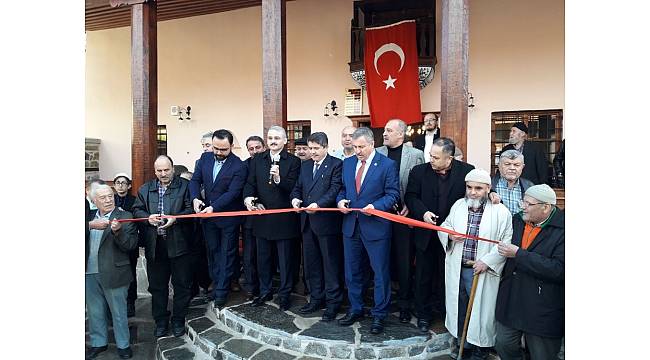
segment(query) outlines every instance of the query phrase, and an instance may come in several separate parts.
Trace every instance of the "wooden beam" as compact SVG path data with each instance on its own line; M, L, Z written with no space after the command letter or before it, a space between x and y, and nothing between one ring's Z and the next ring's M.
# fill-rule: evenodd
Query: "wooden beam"
M156 2L150 2L131 5L131 21L132 47L131 54L132 64L131 68L133 109L132 154L132 172L133 188L137 191L144 182L154 177L153 163L157 155L157 139L156 135L157 129L157 25Z
M263 78L263 134L266 135L268 128L274 125L278 125L286 128L287 123L286 92L286 4L285 0L262 0L262 58Z
M468 105L468 40L469 18L469 0L442 0L441 73L441 118L440 123L442 136L451 138L462 151L467 155L467 127Z

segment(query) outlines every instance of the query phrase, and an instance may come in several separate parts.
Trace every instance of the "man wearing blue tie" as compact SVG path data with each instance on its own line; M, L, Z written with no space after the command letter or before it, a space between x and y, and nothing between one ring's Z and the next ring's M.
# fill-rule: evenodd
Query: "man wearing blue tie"
M242 192L247 176L247 168L245 163L232 153L233 137L229 130L221 129L213 132L212 143L212 152L205 152L199 159L190 183L190 195L192 199L195 213L207 213L244 210L241 202ZM209 271L214 284L212 297L216 306L222 306L226 303L234 268L235 255L238 250L239 228L242 221L241 217L214 217L204 219L202 224L207 246ZM205 191L205 204L201 199L200 194L201 184Z
M363 285L362 254L366 252L375 275L374 280L374 305L371 312L373 319L370 333L378 334L384 331L384 323L390 303L390 274L389 267L390 259L391 225L390 221L361 212L349 212L348 208L374 209L388 212L399 200L399 176L394 161L374 150L374 136L369 128L362 127L356 130L351 137L356 156L344 159L342 175L343 186L337 197L337 207L344 211L343 223L345 276L351 306L347 315L339 320L340 326L348 326L363 318L363 307L362 291Z
M301 228L303 243L304 265L305 277L310 290L310 301L298 311L303 314L313 313L325 307L326 310L322 317L322 321L331 321L335 319L342 301L342 280L341 273L343 253L341 241L341 214L337 212L315 212L308 210L301 214ZM298 180L291 194L293 208L305 207L306 209L319 208L330 208L335 206L337 197L342 185L342 161L328 154L328 139L326 134L322 132L317 132L310 135L307 141L311 159L302 163Z

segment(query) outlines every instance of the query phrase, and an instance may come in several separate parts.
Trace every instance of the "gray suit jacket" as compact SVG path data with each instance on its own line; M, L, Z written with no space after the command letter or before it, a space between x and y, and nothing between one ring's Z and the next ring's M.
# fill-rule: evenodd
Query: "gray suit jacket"
M404 197L408 183L409 174L412 168L417 165L424 163L424 155L422 151L411 146L404 145L402 149L401 159L399 173L399 179L400 195L402 203L404 202ZM376 151L386 156L388 155L388 151L387 146L383 146L376 148Z

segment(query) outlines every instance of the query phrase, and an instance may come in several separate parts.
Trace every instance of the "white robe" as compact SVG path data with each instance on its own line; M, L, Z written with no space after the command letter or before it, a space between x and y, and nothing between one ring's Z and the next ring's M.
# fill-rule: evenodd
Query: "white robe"
M480 273L467 333L467 342L476 346L487 347L494 346L496 336L495 309L500 277L494 274L501 274L506 258L498 254L497 244L479 240L477 250L476 260L480 260L489 266L488 272ZM458 329L458 302L463 243L453 242L445 232L438 232L439 238L446 253L445 268L446 314L445 325L451 335L459 339L462 335L462 329ZM508 209L502 204L492 204L488 202L485 206L479 228L479 237L509 243L512 237L512 217ZM441 226L464 234L467 232L468 210L465 199L461 198L453 205L447 218Z

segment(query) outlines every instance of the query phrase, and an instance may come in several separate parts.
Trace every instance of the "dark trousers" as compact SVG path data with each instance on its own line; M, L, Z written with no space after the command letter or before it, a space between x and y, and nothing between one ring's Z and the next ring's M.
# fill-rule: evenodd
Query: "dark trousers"
M471 292L471 288L473 280L473 276L474 270L471 268L461 268L461 271L459 285L459 293L457 315L458 313L457 325L458 323L457 338L459 343L462 336L466 316L467 312L467 308L469 301L469 296ZM476 346L471 344L467 341L465 341L464 346L465 349L470 349Z
M497 352L502 360L519 360L523 359L521 345L521 336L524 336L526 343L526 347L529 351L530 355L530 360L536 360L557 359L562 343L562 338L553 338L543 337L531 334L527 334L519 330L508 327L497 321L496 324L496 341L495 348Z
M303 234L304 272L310 292L310 302L326 303L329 310L338 311L342 301L342 278L341 276L343 252L341 239L339 235L328 235L318 236L311 230L311 226L307 225Z
M398 223L393 223L392 229L391 258L391 267L393 271L392 279L397 280L399 287L397 294L397 299L400 310L407 310L410 308L411 294L411 284L413 257L414 256L412 236L413 232L411 228L406 225Z
M191 297L192 271L192 255L188 253L171 259L167 255L166 243L162 236L158 236L156 242L155 257L154 261L147 261L147 271L149 283L149 291L152 295L152 314L156 324L164 324L169 320L170 312L167 310L169 298L169 285L170 277L173 287L173 303L172 322L184 322Z
M139 255L139 247L136 247L135 249L129 252L130 267L133 278L128 288L127 300L127 304L134 305L137 298L137 281L136 268Z
M230 289L230 282L233 276L235 265L235 258L238 251L239 229L239 225L221 228L213 221L204 221L203 226L204 235L207 247L208 261L210 276L214 283L213 290L213 295L215 299L219 299L226 298Z
M207 254L207 246L203 234L202 225L198 224L196 228L194 246L193 244L194 268L192 290L192 294L198 294L200 287L207 290L212 282L209 273Z
M259 276L260 290L260 296L265 296L272 293L272 279L274 272L273 263L273 248L277 249L278 263L280 270L280 287L278 290L278 297L281 299L288 299L292 290L293 280L291 269L292 242L297 240L293 239L270 240L265 238L257 237L257 268Z
M367 252L371 268L374 270L374 306L371 312L373 317L384 318L388 315L391 294L390 285L390 238L375 240L368 240L363 237L360 231L358 221L352 237L344 236L345 279L348 290L348 297L351 305L350 309L350 313L361 313L363 310L363 302L362 295L364 274L363 269L362 253Z
M245 282L245 290L249 293L255 294L255 295L259 294L259 281L257 273L257 263L256 258L257 250L256 239L253 233L253 229L249 228L243 227L243 253L242 257Z
M441 245L437 237L432 237L424 250L416 246L415 249L416 272L415 277L415 300L416 316L420 319L431 321L434 316L434 310L443 320L446 313L445 304L444 261L445 255Z

